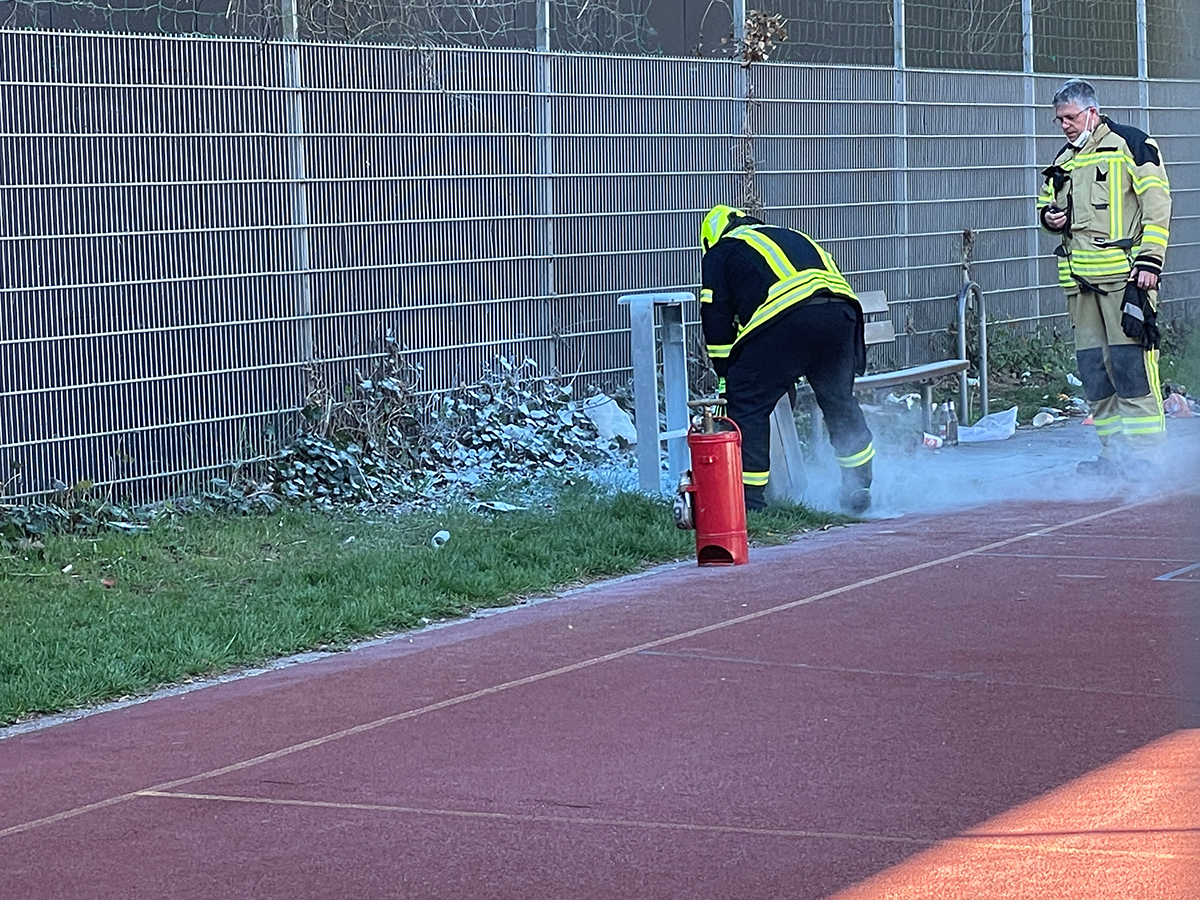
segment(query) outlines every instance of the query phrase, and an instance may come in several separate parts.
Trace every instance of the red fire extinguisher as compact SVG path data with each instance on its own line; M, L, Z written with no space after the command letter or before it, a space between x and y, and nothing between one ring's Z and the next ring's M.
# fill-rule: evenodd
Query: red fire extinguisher
M692 467L681 479L674 510L676 525L682 529L695 529L698 566L742 565L748 562L748 540L742 481L741 434L736 424L730 418L713 415L712 408L725 404L724 399L689 401L689 407L702 409L701 423L690 426L687 437Z

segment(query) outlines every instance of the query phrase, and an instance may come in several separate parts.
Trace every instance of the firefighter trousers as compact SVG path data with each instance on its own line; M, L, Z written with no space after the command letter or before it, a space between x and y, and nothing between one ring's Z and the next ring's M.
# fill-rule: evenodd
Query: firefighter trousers
M779 399L802 377L806 377L825 419L834 451L842 468L863 473L864 487L870 486L869 463L874 454L872 436L853 392L857 311L845 300L819 295L788 310L758 329L737 346L726 376L727 412L742 432L743 483L749 488L766 487L770 466L770 416Z
M1125 335L1120 324L1124 281L1096 286L1106 293L1085 290L1067 295L1068 312L1074 329L1077 365L1104 456L1122 445L1134 447L1155 445L1165 439L1165 422L1158 368L1158 350L1146 350ZM1157 292L1151 292L1151 300L1157 305Z

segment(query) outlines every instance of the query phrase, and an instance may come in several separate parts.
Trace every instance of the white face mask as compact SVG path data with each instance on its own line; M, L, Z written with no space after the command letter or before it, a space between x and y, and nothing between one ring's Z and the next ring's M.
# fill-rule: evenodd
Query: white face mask
M1093 129L1090 125L1080 132L1076 139L1069 142L1075 149L1082 149L1086 144L1092 133ZM1087 120L1090 124L1093 110L1090 107L1086 112Z

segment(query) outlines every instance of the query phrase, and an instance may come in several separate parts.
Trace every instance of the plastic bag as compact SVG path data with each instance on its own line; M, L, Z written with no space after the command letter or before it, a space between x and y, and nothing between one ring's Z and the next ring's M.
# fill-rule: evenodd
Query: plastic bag
M958 438L960 443L1004 440L1013 435L1016 429L1018 407L1014 406L1003 412L993 413L983 417L972 426L960 426L958 430Z
M1163 401L1164 412L1167 417L1176 418L1193 417L1194 414L1186 396L1173 392Z
M629 444L636 444L637 436L636 428L630 416L617 403L613 398L603 394L598 394L584 401L583 412L595 426L602 440L609 441L619 437Z

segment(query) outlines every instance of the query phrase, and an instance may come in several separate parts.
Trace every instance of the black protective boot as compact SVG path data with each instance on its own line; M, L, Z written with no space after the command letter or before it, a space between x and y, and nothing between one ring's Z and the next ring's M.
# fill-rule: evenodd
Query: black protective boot
M870 487L872 480L872 465L870 460L864 464L853 468L842 468L842 486L839 498L840 505L844 511L853 515L861 515L870 507L872 499Z
M1121 469L1113 460L1106 456L1101 456L1096 459L1080 461L1076 467L1077 474L1117 481L1121 476Z
M764 509L767 505L765 494L765 488L761 486L756 486L744 485L744 497L745 509L748 511Z

